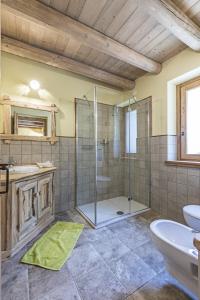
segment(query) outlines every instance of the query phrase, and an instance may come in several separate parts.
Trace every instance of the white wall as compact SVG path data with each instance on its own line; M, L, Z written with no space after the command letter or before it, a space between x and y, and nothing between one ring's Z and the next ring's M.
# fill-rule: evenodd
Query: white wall
M200 59L200 53L194 52L188 48L169 60L164 63L161 73L157 75L152 75L148 74L136 80L136 85L135 90L137 99L142 99L152 95L152 134L155 135L176 134L176 116L175 112L176 108L176 100L174 94L172 90L167 90L170 82L173 86L173 90L175 85L179 83L192 78L199 75Z

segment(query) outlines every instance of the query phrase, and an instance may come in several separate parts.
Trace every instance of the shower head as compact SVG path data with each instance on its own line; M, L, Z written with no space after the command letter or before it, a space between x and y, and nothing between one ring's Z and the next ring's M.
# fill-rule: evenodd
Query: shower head
M90 104L89 100L88 100L86 95L83 95L83 100L85 100L86 101L89 106Z
M136 95L135 97L134 95L132 99L134 104L135 102L136 104L137 100Z
M118 105L114 105L113 107L113 111L112 116L117 116L119 112L119 106Z

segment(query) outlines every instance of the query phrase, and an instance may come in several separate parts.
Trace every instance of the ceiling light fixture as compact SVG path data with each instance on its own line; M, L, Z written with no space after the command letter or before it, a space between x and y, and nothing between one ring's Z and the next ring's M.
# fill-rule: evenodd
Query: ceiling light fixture
M32 89L34 90L38 90L40 87L40 83L36 80L31 80L29 84Z

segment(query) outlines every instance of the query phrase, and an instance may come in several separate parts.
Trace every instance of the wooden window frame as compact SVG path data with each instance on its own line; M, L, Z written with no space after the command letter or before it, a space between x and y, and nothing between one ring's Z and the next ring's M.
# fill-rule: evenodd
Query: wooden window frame
M200 156L198 153L197 155L193 154L187 154L186 151L186 141L187 137L186 132L186 94L187 90L200 86L200 77L197 77L193 79L177 86L177 152L178 156L177 159L181 161L195 161L199 162L200 160Z

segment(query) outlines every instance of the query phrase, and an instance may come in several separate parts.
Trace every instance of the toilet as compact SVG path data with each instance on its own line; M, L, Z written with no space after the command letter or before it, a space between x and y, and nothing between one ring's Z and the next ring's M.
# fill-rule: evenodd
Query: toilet
M200 205L187 205L183 207L183 212L184 218L188 226L195 230L196 231L200 232Z

